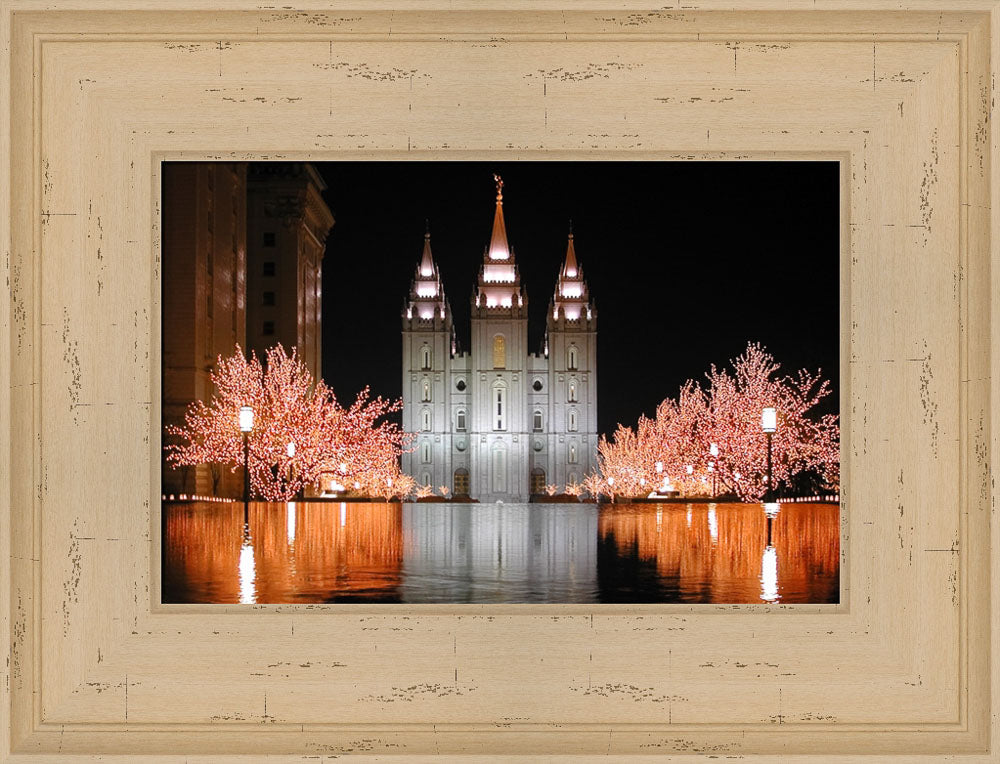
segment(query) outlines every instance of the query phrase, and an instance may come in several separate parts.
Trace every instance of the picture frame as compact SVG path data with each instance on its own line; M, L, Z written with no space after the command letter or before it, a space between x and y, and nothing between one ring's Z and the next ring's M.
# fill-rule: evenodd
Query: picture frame
M264 7L239 0L192 10L176 3L48 4L3 0L2 8L4 133L1 211L6 289L0 291L0 433L4 469L0 471L0 623L9 658L3 667L0 760L63 762L126 753L135 761L307 760L353 754L415 760L438 755L615 757L738 756L767 762L793 754L830 762L867 754L901 762L924 754L978 763L997 760L999 663L990 648L1000 631L992 453L1000 427L991 381L1000 308L995 242L998 178L993 104L999 40L995 2L704 2L657 8L642 2L407 2ZM842 600L836 605L159 605L159 163L165 160L554 158L591 160L836 159L841 163ZM780 309L779 296L748 295L747 309Z

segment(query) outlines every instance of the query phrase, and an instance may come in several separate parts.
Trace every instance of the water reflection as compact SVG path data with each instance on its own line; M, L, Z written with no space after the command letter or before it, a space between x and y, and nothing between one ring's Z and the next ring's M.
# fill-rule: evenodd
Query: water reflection
M589 505L551 504L491 505L298 502L286 504L251 503L245 520L242 504L168 504L164 510L163 602L268 603L305 602L636 602L794 603L837 601L839 579L839 510L835 505L787 504L769 523L760 504L637 504Z

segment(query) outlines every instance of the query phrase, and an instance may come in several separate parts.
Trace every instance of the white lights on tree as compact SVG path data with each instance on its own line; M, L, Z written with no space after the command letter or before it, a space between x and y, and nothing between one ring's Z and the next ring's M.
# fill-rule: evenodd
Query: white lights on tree
M717 457L719 453L718 445L715 443L710 443L710 455L713 457Z

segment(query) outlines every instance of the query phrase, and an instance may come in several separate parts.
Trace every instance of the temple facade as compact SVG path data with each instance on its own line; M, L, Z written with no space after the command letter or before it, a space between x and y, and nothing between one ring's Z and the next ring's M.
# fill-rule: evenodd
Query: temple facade
M513 249L509 244L503 210L503 181L498 177L493 225L471 301L471 347L464 351L457 346L451 310L432 250L429 230L425 233L422 253L416 268L402 315L403 429L416 433L412 452L403 455L402 467L419 485L448 486L455 496L468 496L483 502L523 502L553 486L561 493L568 484L579 483L597 464L596 312L576 256L572 230L548 310L543 345L536 353L528 349L528 297L522 285Z

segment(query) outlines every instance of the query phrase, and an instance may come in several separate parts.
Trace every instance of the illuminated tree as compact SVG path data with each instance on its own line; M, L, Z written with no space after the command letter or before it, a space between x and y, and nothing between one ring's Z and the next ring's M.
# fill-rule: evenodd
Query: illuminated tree
M447 498L450 492L450 487L446 485L442 485L437 488L439 492L442 497Z
M418 500L430 497L433 493L433 488L429 485L417 485L415 492L415 496Z
M642 496L668 485L688 496L706 496L715 491L734 494L745 501L758 501L766 492L766 439L761 429L761 411L770 405L778 409L779 427L772 437L774 484L804 473L816 474L828 490L839 490L839 424L835 413L815 417L810 413L829 392L829 382L804 370L793 376L778 376L780 365L758 344L750 343L743 354L732 361L733 371L711 367L705 388L691 380L682 387L677 399L665 399L657 408L654 419L641 416L635 429L619 425L611 440L601 437L598 446L599 482L585 480L588 491L627 496ZM719 453L710 454L713 443Z
M698 429L695 440L703 471L711 459L719 485L745 500L761 500L767 489L766 479L767 441L761 430L761 413L764 407L774 406L778 414L778 429L772 436L773 476L776 485L797 474L811 472L821 477L826 490L839 490L839 428L837 414L814 417L810 413L830 392L829 381L821 379L820 374L801 370L795 375L778 376L780 365L758 344L749 344L745 352L733 361L733 372L711 368L705 393L706 409L703 425ZM719 452L717 458L708 457L710 443L716 443Z
M583 485L575 481L571 481L566 487L565 492L569 495L575 497L580 497L585 490Z
M214 464L228 466L234 472L243 465L243 433L239 430L238 413L241 406L251 406L255 413L253 430L248 434L248 457L251 493L270 501L290 501L305 485L321 486L324 479L335 477L342 486L357 483L361 490L398 475L398 457L410 438L397 424L379 420L401 407L401 401L390 403L379 398L369 401L367 388L360 393L350 409L343 409L326 383L314 380L294 349L288 356L280 344L268 350L266 370L254 353L248 361L238 345L230 358L219 357L211 378L215 392L210 402L196 401L187 409L184 426L167 426L167 433L180 441L166 446L171 465Z
M558 486L555 484L546 484L545 489L546 494L550 497L555 495L558 490Z

